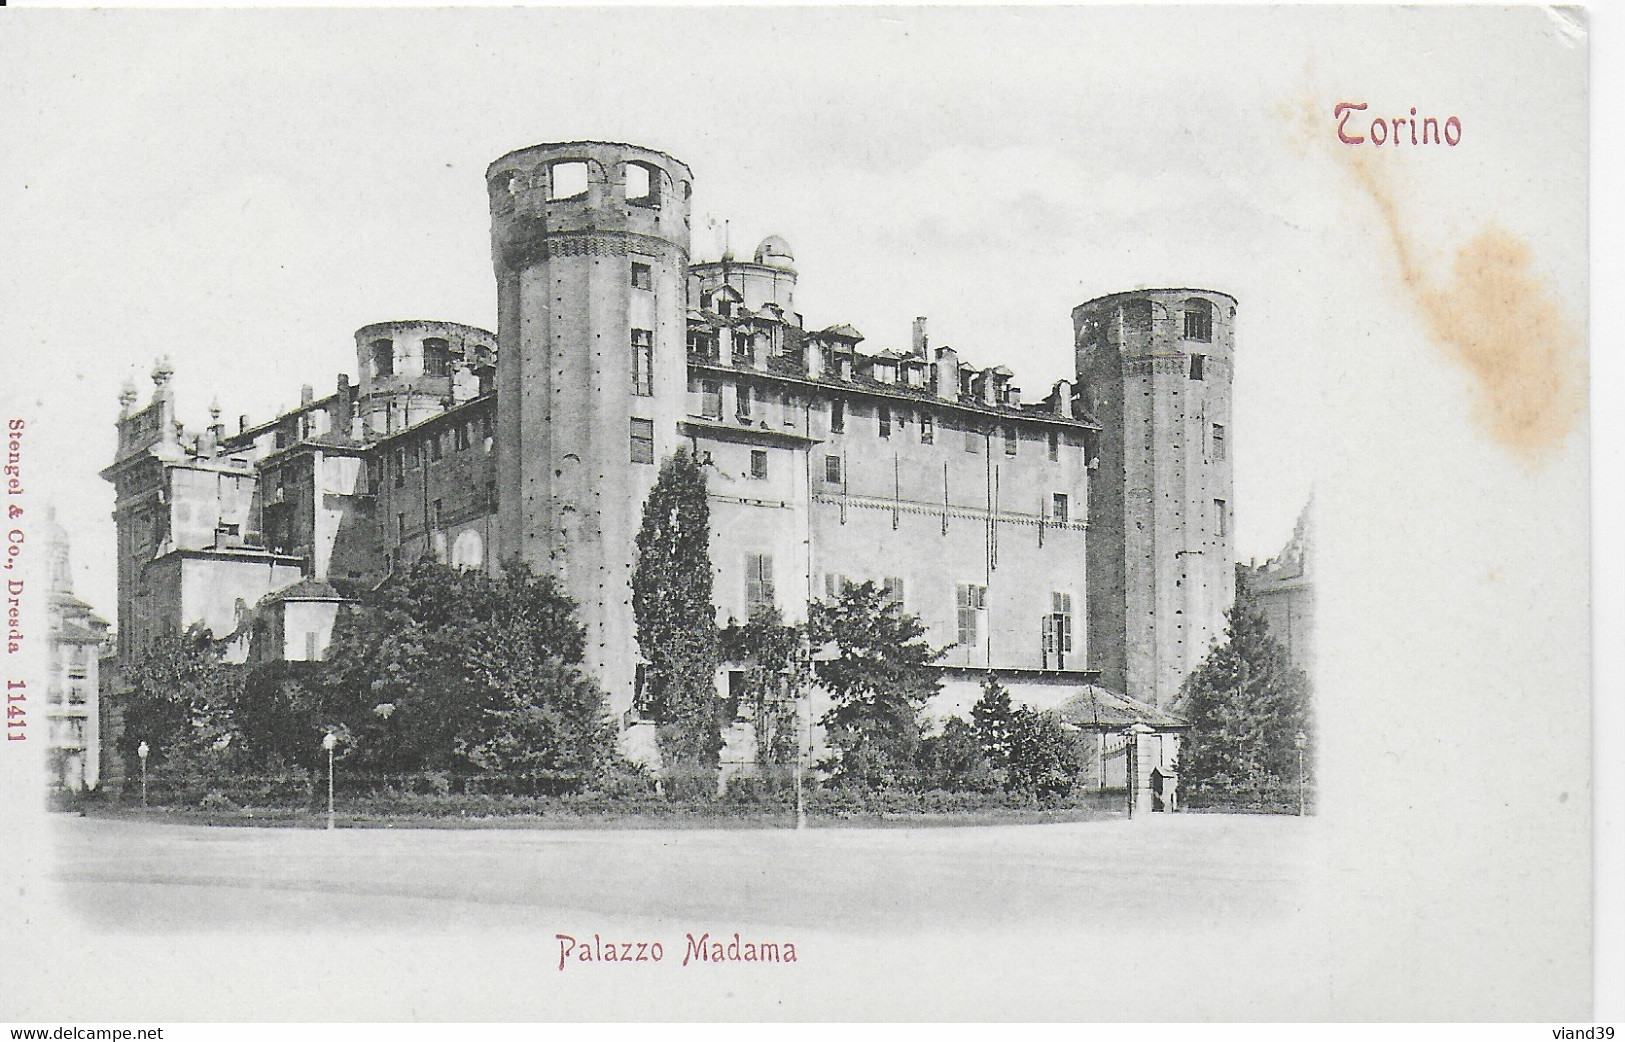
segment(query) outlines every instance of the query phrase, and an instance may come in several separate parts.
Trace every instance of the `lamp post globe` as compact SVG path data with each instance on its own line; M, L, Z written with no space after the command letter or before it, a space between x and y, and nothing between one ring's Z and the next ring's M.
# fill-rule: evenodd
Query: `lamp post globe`
M150 748L147 742L144 740L138 744L137 753L141 763L142 783L142 800L143 806L147 806L147 763L150 752Z
M334 750L338 742L337 735L330 731L324 735L321 745L327 752L329 769L328 774L328 791L327 830L335 829L334 802Z

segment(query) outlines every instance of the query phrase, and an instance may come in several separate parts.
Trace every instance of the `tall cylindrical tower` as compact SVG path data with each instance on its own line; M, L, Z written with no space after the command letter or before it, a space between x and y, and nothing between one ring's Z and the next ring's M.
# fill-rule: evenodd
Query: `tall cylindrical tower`
M686 398L686 279L692 175L686 165L662 153L633 145L599 142L541 144L509 153L491 164L487 173L499 307L497 480L501 491L498 521L501 552L556 575L577 603L587 636L587 664L604 686L617 713L631 706L637 654L630 581L642 508L662 460L675 451Z
M1114 294L1089 301L1073 309L1078 376L1086 408L1102 427L1099 464L1090 486L1090 540L1088 545L1089 647L1104 682L1152 705L1167 706L1224 629L1224 615L1234 600L1233 488L1230 425L1236 301L1224 293L1197 289L1157 289Z

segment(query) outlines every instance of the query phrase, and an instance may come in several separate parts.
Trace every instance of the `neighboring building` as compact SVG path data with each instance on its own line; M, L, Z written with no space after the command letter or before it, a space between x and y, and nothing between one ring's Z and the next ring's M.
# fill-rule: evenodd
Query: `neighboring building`
M346 592L426 554L460 567L490 568L514 555L561 579L587 631L587 664L605 687L631 750L652 745L638 705L638 663L630 584L642 507L663 460L686 445L707 467L719 623L773 604L792 622L849 582L874 581L925 622L931 642L946 646L943 706L969 705L990 669L1024 702L1056 706L1097 680L1155 709L1206 649L1230 601L1229 473L1221 432L1228 419L1234 300L1210 291L1147 290L1096 299L1076 311L1080 387L1064 379L1030 402L1005 366L975 366L949 346L932 347L923 317L903 342L877 351L849 324L808 330L794 304L798 273L789 243L769 235L748 260L690 261L691 171L673 157L637 146L580 141L536 146L502 156L487 171L500 332L426 320L383 323L356 332L357 380L318 400L307 387L298 410L229 435L219 422L193 436L176 425L168 366L157 367L153 403L137 412L133 389L123 398L118 459L102 473L118 487L120 654L199 621L232 642L232 657L320 659Z
M1314 659L1314 594L1312 564L1312 502L1301 511L1290 540L1282 552L1261 565L1248 567L1246 581L1253 598L1264 617L1271 633L1288 651L1294 664L1307 671L1312 671Z
M69 537L52 510L48 511L46 550L49 572L48 599L48 660L46 698L48 784L72 790L98 787L101 763L100 658L109 640L109 623L95 614L91 606L73 595Z

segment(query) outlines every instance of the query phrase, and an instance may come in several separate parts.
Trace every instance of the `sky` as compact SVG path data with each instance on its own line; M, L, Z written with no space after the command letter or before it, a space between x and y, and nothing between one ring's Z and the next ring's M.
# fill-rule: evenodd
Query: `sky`
M1007 364L1032 400L1072 366L1070 308L1097 295L1144 286L1201 286L1239 298L1233 437L1237 554L1262 560L1282 548L1315 480L1305 438L1323 411L1328 373L1307 361L1363 287L1342 277L1348 254L1381 250L1347 222L1370 222L1324 157L1295 139L1293 115L1307 92L1318 108L1345 84L1369 90L1350 38L1387 41L1383 61L1425 65L1444 23L1426 14L1405 25L1267 11L996 9L609 10L35 12L0 39L0 57L19 74L0 87L13 147L0 156L0 203L17 261L0 274L0 334L14 346L51 497L74 540L80 594L108 612L113 604L111 488L95 474L111 460L119 386L133 376L145 401L156 356L173 359L181 419L196 429L216 399L226 419L264 420L354 368L352 331L393 318L442 318L495 328L483 168L498 155L535 142L583 139L636 141L674 154L695 171L695 259L715 257L722 228L739 256L770 232L789 239L801 274L797 301L810 327L852 322L875 349L906 345L913 316L929 316L933 340L982 365ZM1426 78L1404 97L1413 104L1451 96ZM1380 286L1385 261L1376 253L1359 276ZM1513 44L1484 41L1486 69Z

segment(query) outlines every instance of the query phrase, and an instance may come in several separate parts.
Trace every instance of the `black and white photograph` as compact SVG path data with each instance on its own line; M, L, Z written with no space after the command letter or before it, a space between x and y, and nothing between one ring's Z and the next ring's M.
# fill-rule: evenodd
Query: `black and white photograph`
M687 1021L1597 1022L1593 856L1588 12L1579 8L1358 6L25 9L0 12L0 317L7 721L0 763L2 1022L40 1024Z

